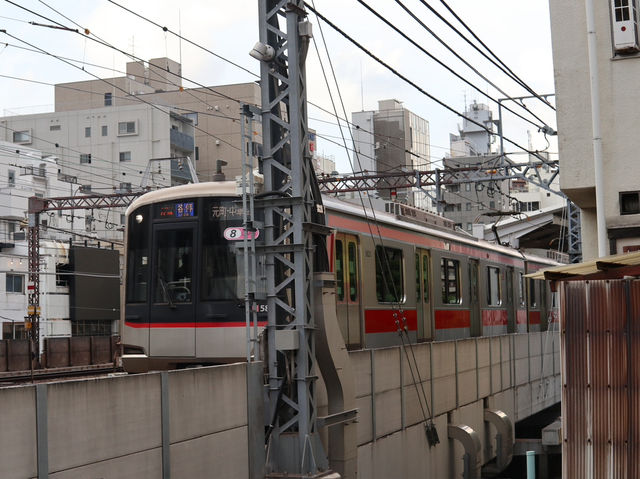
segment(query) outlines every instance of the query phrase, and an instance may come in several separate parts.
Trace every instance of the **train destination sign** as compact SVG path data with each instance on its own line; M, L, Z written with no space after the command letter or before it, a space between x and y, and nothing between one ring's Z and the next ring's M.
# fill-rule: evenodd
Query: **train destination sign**
M167 203L159 205L157 211L157 218L176 218L195 217L195 202L181 202L179 203Z

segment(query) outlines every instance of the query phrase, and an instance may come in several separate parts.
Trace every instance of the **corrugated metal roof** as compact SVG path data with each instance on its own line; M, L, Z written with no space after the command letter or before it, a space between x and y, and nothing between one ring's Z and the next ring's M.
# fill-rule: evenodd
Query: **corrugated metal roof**
M614 255L596 259L576 264L572 264L549 268L526 275L526 277L542 280L553 280L558 281L576 279L592 279L617 278L627 275L635 275L640 274L640 252L636 252Z

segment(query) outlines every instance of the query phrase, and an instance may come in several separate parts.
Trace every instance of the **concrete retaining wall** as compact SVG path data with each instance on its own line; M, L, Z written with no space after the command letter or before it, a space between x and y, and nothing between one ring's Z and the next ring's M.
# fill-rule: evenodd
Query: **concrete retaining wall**
M89 477L118 479L203 477L260 478L264 459L262 380L262 363L254 363L176 371L46 384L0 389L0 403L10 406L11 414L5 414L0 429L0 475L3 479L20 478L85 479Z
M555 331L416 344L405 351L398 347L374 350L353 351L349 354L355 370L358 412L358 478L462 477L464 451L459 442L447 439L447 424L463 424L471 427L478 433L481 443L482 464L489 462L496 455L495 428L483 420L484 409L498 409L506 413L514 424L560 401L559 337ZM441 443L434 447L428 445L423 424L425 416L430 417L432 412ZM418 395L427 398L427 405L418 401Z

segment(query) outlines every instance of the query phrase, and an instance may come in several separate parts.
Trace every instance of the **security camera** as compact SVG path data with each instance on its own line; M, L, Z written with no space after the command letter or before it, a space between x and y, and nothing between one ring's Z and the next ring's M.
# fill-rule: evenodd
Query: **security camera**
M258 60L267 62L272 60L275 56L275 52L274 48L269 45L266 45L261 42L258 42L254 45L253 49L249 52L250 56Z

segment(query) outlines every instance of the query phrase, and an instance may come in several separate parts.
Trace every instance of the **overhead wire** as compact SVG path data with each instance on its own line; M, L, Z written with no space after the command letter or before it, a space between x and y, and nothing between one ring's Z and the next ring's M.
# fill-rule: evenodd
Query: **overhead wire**
M464 77L431 53L425 48L410 37L379 12L368 4L363 0L356 0L370 12L419 50L449 72L482 95L496 104L500 105L499 100L485 92L479 87ZM452 49L444 42L430 29L425 25L402 3L398 0L396 0L405 10L434 36L438 40L444 45L458 58L475 73L501 93L506 96L508 94L490 80ZM538 129L542 129L543 126L535 123L514 110L507 106L502 107ZM543 123L541 119L529 111L537 120Z
M518 76L498 57L460 17L447 3L445 0L440 0L445 7L456 19L503 67L507 71L509 76L517 82L536 98L538 99L555 111L557 109L547 101L545 98L538 94ZM491 61L482 51L475 46L463 35L448 22L447 22L424 0L420 0L423 5L424 5L432 11L457 33L486 58Z
M319 12L305 1L305 6L318 15L325 23L367 55L384 67L396 76L433 101L447 110L475 125L479 127L490 134L493 134L485 125L465 115L430 93L413 81L385 62L362 45ZM502 138L516 147L537 157L546 164L546 159L537 153L526 148L510 138L503 136Z

